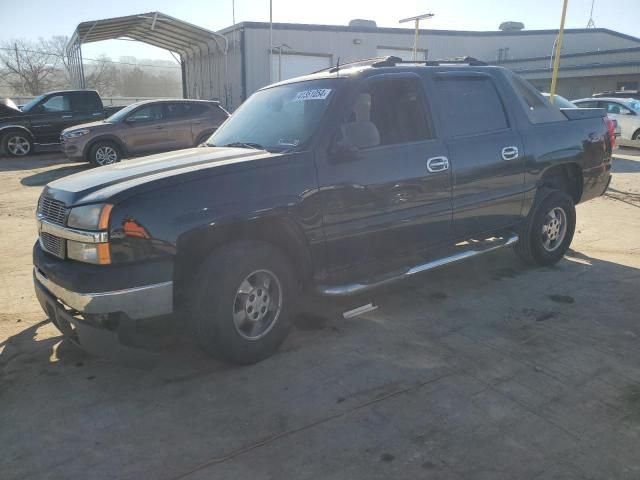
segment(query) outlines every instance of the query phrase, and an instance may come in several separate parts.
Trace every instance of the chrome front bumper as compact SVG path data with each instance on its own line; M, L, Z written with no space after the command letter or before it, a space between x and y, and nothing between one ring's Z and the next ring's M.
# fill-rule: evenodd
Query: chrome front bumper
M114 291L91 293L80 293L69 290L48 279L38 268L34 266L34 281L49 292L53 296L68 307L81 313L90 314L105 314L122 312L131 319L140 319L171 314L173 310L173 281Z

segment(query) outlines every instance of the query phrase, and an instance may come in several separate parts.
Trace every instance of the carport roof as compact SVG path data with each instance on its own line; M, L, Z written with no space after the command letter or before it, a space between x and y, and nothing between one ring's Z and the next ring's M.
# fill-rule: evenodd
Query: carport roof
M141 14L83 22L78 25L67 47L69 49L75 45L111 39L129 39L145 43L178 53L182 56L187 56L203 49L209 49L213 46L225 54L227 47L226 38L217 33L177 19L168 15L158 12L150 12Z

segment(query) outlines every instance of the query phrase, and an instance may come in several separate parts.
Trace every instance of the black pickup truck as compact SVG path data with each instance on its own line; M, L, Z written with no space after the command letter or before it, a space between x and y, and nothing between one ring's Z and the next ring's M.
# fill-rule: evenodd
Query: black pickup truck
M21 157L33 152L37 147L54 146L60 144L60 134L65 128L106 118L124 107L104 107L101 98L95 90L67 90L49 92L41 95L19 108L12 102L8 100L0 101L0 153L4 153L10 156Z
M202 147L161 154L69 176L49 184L42 193L37 212L39 239L34 248L34 278L38 300L59 330L88 349L97 339L116 343L121 326L170 314L191 327L198 343L210 353L238 363L253 363L273 354L286 337L302 290L328 296L350 295L502 247L512 246L521 258L535 265L551 265L559 261L573 240L576 204L602 195L609 183L614 132L602 109L557 110L524 80L504 68L472 65L406 64L393 56L334 68L266 87L252 95Z

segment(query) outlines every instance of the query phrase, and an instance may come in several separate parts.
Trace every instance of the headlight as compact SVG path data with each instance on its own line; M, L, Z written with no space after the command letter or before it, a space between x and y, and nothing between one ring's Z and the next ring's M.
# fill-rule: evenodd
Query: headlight
M67 254L68 258L87 263L98 264L111 264L109 244L107 243L85 243L67 240Z
M89 129L79 129L77 130L73 130L69 132L64 133L64 137L67 138L73 138L85 135L91 132L90 131Z
M113 206L109 204L93 204L72 208L69 214L67 224L69 227L87 230L103 230L108 228L110 214Z

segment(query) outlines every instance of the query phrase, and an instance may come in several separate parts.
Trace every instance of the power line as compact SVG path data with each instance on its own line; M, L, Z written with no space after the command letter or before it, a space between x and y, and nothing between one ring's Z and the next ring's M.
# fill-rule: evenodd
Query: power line
M167 66L147 64L134 63L111 60L102 59L86 58L83 57L83 61L92 61L100 63L110 63L124 65L143 67L159 68L168 69L182 69L178 66ZM26 53L33 53L44 54L54 56L60 58L63 56L57 53L56 53L39 50L33 50L21 48L16 49ZM14 51L14 48L0 47L0 50L10 51Z

